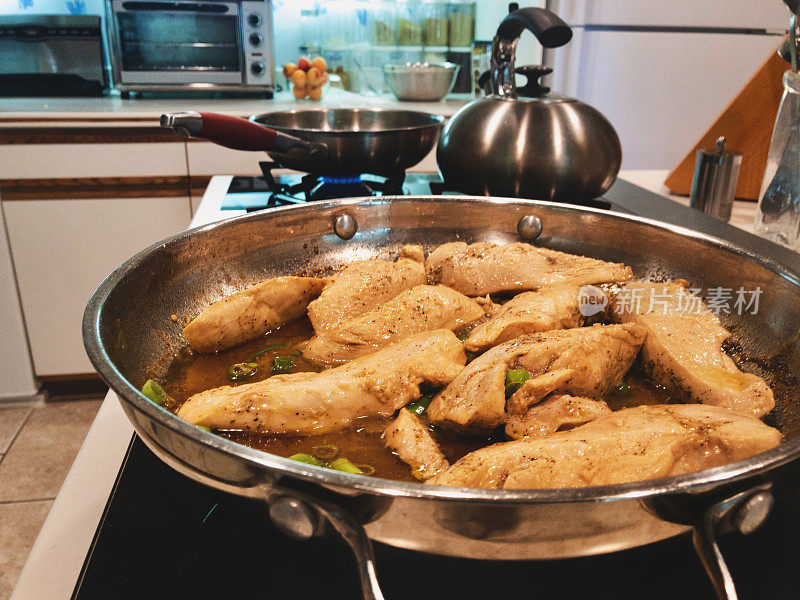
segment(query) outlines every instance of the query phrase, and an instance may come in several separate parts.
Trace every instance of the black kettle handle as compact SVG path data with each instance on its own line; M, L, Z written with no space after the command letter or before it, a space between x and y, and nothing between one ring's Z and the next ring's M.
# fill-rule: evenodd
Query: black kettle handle
M505 17L498 27L497 36L502 39L511 41L518 39L526 28L533 33L541 44L547 48L556 48L566 44L572 39L572 30L561 18L547 9L535 7L529 7L515 10Z

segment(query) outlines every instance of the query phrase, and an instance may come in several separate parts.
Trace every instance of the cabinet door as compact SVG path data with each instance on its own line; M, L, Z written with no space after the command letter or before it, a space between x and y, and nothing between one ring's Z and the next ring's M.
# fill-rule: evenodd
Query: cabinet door
M58 200L24 200L4 201L3 205L36 375L40 377L92 373L93 368L84 351L81 330L83 313L88 299L99 284L113 269L145 247L187 227L191 218L189 197Z

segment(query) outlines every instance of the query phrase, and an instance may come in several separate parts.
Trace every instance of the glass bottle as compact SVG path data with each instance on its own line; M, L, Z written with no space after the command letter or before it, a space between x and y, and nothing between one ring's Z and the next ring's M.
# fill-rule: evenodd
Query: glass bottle
M791 248L800 250L800 75L788 69L783 76L784 91L774 128L768 155L767 163L754 224L754 231L757 235Z

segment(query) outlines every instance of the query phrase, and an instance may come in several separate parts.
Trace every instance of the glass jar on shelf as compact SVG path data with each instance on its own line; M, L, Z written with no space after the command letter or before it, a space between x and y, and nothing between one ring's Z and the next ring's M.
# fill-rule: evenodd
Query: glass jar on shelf
M448 34L449 26L447 7L445 3L437 0L429 0L424 5L423 11L424 13L424 44L429 47L446 47L449 42Z
M372 40L373 44L383 46L397 45L397 7L395 2L378 2L374 4L372 24Z
M452 48L466 48L470 47L473 41L475 17L475 2L450 2L447 6L449 26L448 33L449 46Z
M419 0L408 0L403 2L398 3L396 24L398 45L405 46L422 46L423 42L424 34L423 24L424 20L424 8L422 4Z

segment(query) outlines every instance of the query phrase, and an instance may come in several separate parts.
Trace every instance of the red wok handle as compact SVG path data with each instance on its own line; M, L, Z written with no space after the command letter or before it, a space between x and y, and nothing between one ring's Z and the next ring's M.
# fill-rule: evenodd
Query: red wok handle
M202 120L202 125L198 136L225 147L237 150L255 151L276 149L278 135L276 131L244 119L232 116L201 112L200 116Z
M182 112L161 115L160 126L172 129L184 138L195 137L202 138L222 146L236 150L255 151L277 150L283 152L296 148L306 151L310 156L319 157L327 155L327 147L321 144L312 143L294 136L273 130L256 123L237 117L212 113Z

